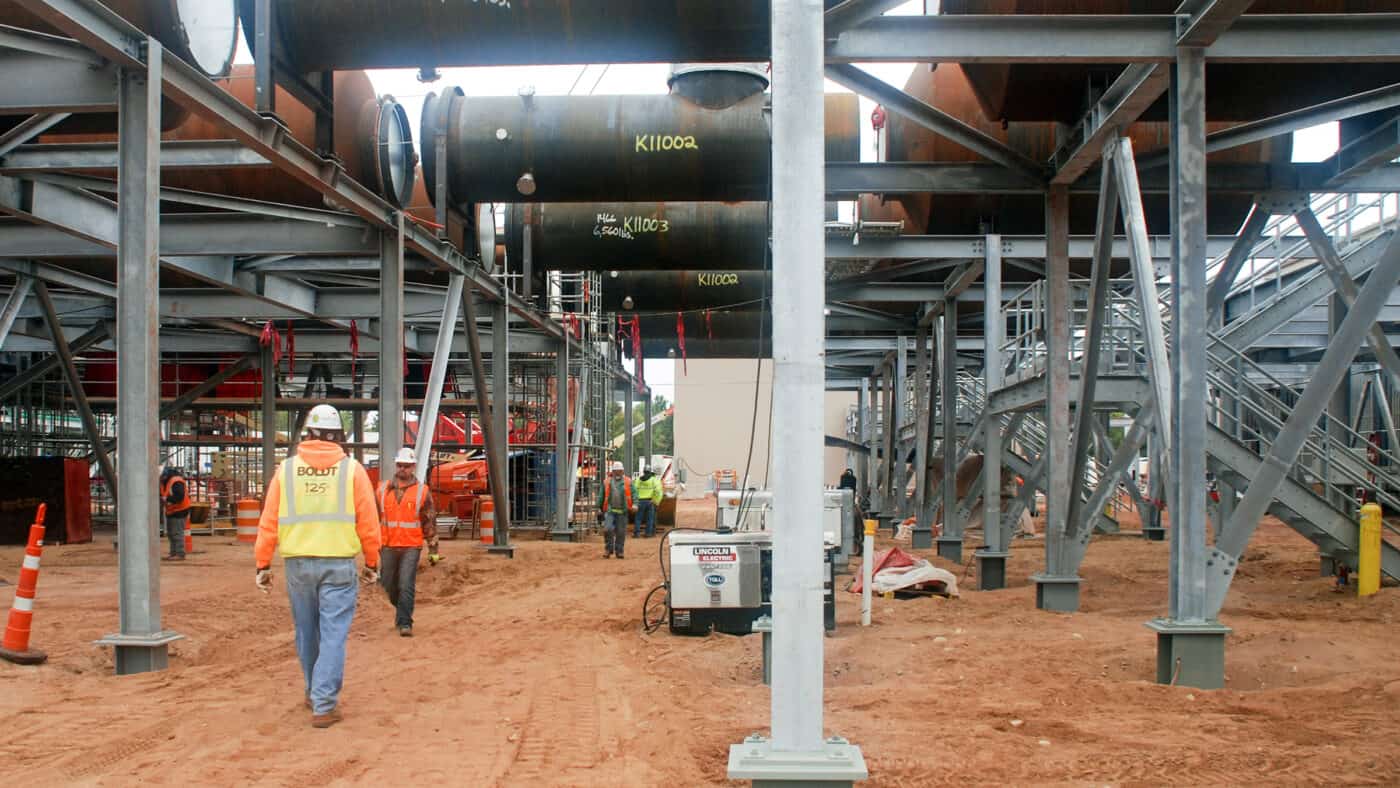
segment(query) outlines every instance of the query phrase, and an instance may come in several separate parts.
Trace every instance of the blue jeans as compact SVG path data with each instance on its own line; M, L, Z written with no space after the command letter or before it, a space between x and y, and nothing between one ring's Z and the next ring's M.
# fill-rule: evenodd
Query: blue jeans
M638 509L634 519L633 536L639 536L644 522L646 536L654 536L655 532L657 511L655 501L645 500L638 503Z
M604 528L605 550L607 555L611 555L615 552L620 558L623 554L626 535L628 513L624 512L606 512L604 519Z
M347 638L355 610L358 593L358 581L355 560L348 558L290 558L285 561L286 585L295 625L295 641L305 680L306 692L311 701L314 714L325 714L336 708L343 680Z
M416 593L416 576L422 548L394 548L386 547L381 549L380 557L381 583L386 591L389 601L396 606L395 627L412 627Z

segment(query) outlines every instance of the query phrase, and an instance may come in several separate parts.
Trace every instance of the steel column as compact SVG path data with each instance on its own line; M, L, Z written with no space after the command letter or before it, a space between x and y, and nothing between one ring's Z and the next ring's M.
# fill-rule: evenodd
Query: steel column
M569 362L568 343L561 341L556 356L556 399L555 418L556 445L555 468L556 508L555 524L550 533L552 539L559 541L570 541L574 537L571 525L571 492L575 481L569 450ZM577 397L583 398L581 385Z
M1003 386L1003 364L1001 356L1005 319L1001 304L1002 274L1001 239L999 235L988 235L985 244L984 285L984 388L987 400L984 404L983 473L983 547L976 552L979 590L993 590L1005 587L1005 562L1010 552L1005 532L1001 526L1002 454L1002 417L990 411L990 395Z
M898 504L895 510L901 520L909 516L910 502L907 493L909 470L905 448L899 436L909 418L905 393L908 385L908 337L902 333L895 337L895 348L894 427L892 431L892 444L894 448L893 467L893 486Z
M513 548L510 544L509 492L511 488L511 474L509 455L511 420L509 346L509 314L503 297L493 305L491 375L492 394L490 400L494 406L489 416L494 425L498 444L490 453L491 459L500 469L498 493L496 500L494 543L490 550L513 557ZM501 289L503 294L508 291L503 282Z
M263 472L262 479L264 486L271 480L276 471L276 405L278 372L271 346L265 346L260 349L261 385L261 413L260 422Z
M15 320L35 281L32 277L20 274L16 274L16 282L0 312L0 349L2 349Z
M956 299L950 298L944 300L942 320L943 326L942 358L940 363L941 385L942 443L942 532L937 541L939 557L958 564L962 562L963 528L959 518L956 482L958 467L958 439L957 418L958 402L957 373L958 363L956 342L958 309Z
M425 480L436 430L439 408L457 322L458 312L464 285L464 276L452 273L443 307L434 352L425 399L419 415L417 440L415 450L417 463L416 476L420 483ZM380 468L387 467L382 459Z
M1037 608L1051 610L1076 610L1078 605L1078 580L1065 565L1064 549L1067 533L1070 496L1077 487L1071 485L1069 447L1069 360L1071 329L1071 307L1069 280L1068 227L1068 187L1058 185L1049 187L1047 198L1047 364L1046 431L1045 472L1046 512L1045 516L1046 572L1035 576Z
M929 434L932 428L932 415L931 411L933 383L929 374L930 369L928 340L929 328L921 319L916 330L915 363L915 418L916 424L914 477L915 481L914 512L916 519L912 539L912 548L925 549L932 547L932 536L931 523L928 517L928 494Z
M495 510L495 529L508 529L510 515L505 446L498 421L494 418L495 410L506 406L500 400L495 401L487 381L478 326L475 288L465 287L462 294L462 307L464 330L468 345L475 395L488 461L487 469ZM500 536L496 536L494 548L504 546ZM493 337L502 332L493 325ZM507 547L502 551L510 555L512 548Z
M396 229L380 232L380 309L379 396L380 404L378 424L379 438L379 461L381 470L391 467L398 449L402 446L404 428L403 399L405 351L403 342L404 330L404 255L403 216L400 212L395 219Z
M117 474L88 401L81 377L78 372L70 347L63 335L60 320L44 281L35 281L33 287L36 298L40 305L60 363L60 367L72 396L86 435L90 443L102 476L113 496L120 502Z
M650 389L646 389L644 399L644 436L643 443L645 447L645 465L647 469L652 469L652 457L654 453L653 434L653 396Z
M634 402L634 387L629 383L624 383L623 435L623 448L624 464L626 468L626 474L630 477L636 473L636 467L635 448L633 436ZM743 487L748 488L749 481L746 477Z
M118 138L117 361L120 384L117 401L119 488L115 488L120 536L118 541L120 632L98 642L115 646L115 673L122 675L165 669L168 664L168 643L180 636L162 629L158 561L158 526L161 514L157 485L159 439L158 318L159 262L159 135L163 53L160 44L149 37L146 41L146 67L121 70L118 86L119 126Z
M870 477L872 448L870 431L871 423L870 409L871 405L871 379L863 376L858 383L857 408L857 440L867 449L856 458L856 469L858 473L858 488L856 492L857 500L866 495L871 487Z
M823 3L819 0L780 0L772 3L772 243L773 279L786 284L773 292L773 398L784 405L774 409L771 442L773 455L783 459L773 466L772 485L776 513L773 538L771 740L755 736L731 747L727 774L730 779L750 779L764 786L781 779L806 785L847 784L868 774L859 749L824 735L823 581L824 577L822 510L824 365L823 268L824 221L823 168Z

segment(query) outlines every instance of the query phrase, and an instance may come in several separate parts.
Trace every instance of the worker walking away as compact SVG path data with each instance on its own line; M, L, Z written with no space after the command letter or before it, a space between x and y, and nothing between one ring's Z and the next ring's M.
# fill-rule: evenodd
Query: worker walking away
M189 486L178 467L168 466L163 469L160 478L160 494L163 502L166 532L170 543L170 553L162 560L173 561L186 561L185 538L186 523L192 505L189 494Z
M413 448L401 448L395 458L396 472L392 478L381 484L379 506L382 522L380 564L382 583L389 601L396 609L395 625L401 637L411 637L416 593L416 575L423 545L427 543L431 555L438 552L436 517L432 495L426 484L419 483L416 478L416 457Z
M648 467L636 482L637 510L633 530L633 537L639 536L645 522L645 535L652 538L655 534L657 511L663 496L663 486L660 478Z
M625 468L621 462L615 461L611 463L609 476L603 480L601 495L599 501L599 511L604 520L605 558L609 558L615 553L619 559L623 558L624 546L629 513L636 513L636 507L633 502L632 481L625 474Z
M271 592L271 559L279 546L285 562L286 586L295 626L295 642L305 681L306 705L312 710L312 727L327 728L342 719L338 703L343 679L346 644L358 597L355 556L364 555L364 567L359 579L368 584L378 582L381 539L374 488L364 468L336 445L346 439L338 410L328 405L317 405L309 413L305 439L298 445L296 454L282 462L269 482L255 547L256 585L264 593Z

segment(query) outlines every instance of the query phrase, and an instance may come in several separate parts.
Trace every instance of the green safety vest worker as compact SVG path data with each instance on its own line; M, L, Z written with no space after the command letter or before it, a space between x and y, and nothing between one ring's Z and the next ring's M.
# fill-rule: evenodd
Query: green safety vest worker
M643 501L651 501L656 503L660 503L663 497L663 487L659 476L653 475L649 478L639 478L635 483L635 489L638 500Z

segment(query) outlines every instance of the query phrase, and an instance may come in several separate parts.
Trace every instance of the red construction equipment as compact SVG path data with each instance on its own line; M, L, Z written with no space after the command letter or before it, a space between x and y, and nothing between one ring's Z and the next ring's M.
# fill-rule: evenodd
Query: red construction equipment
M0 658L19 664L32 665L46 661L47 655L43 652L29 648L34 602L45 530L44 522L47 504L39 504L35 521L31 528L17 588L3 638L0 642Z

